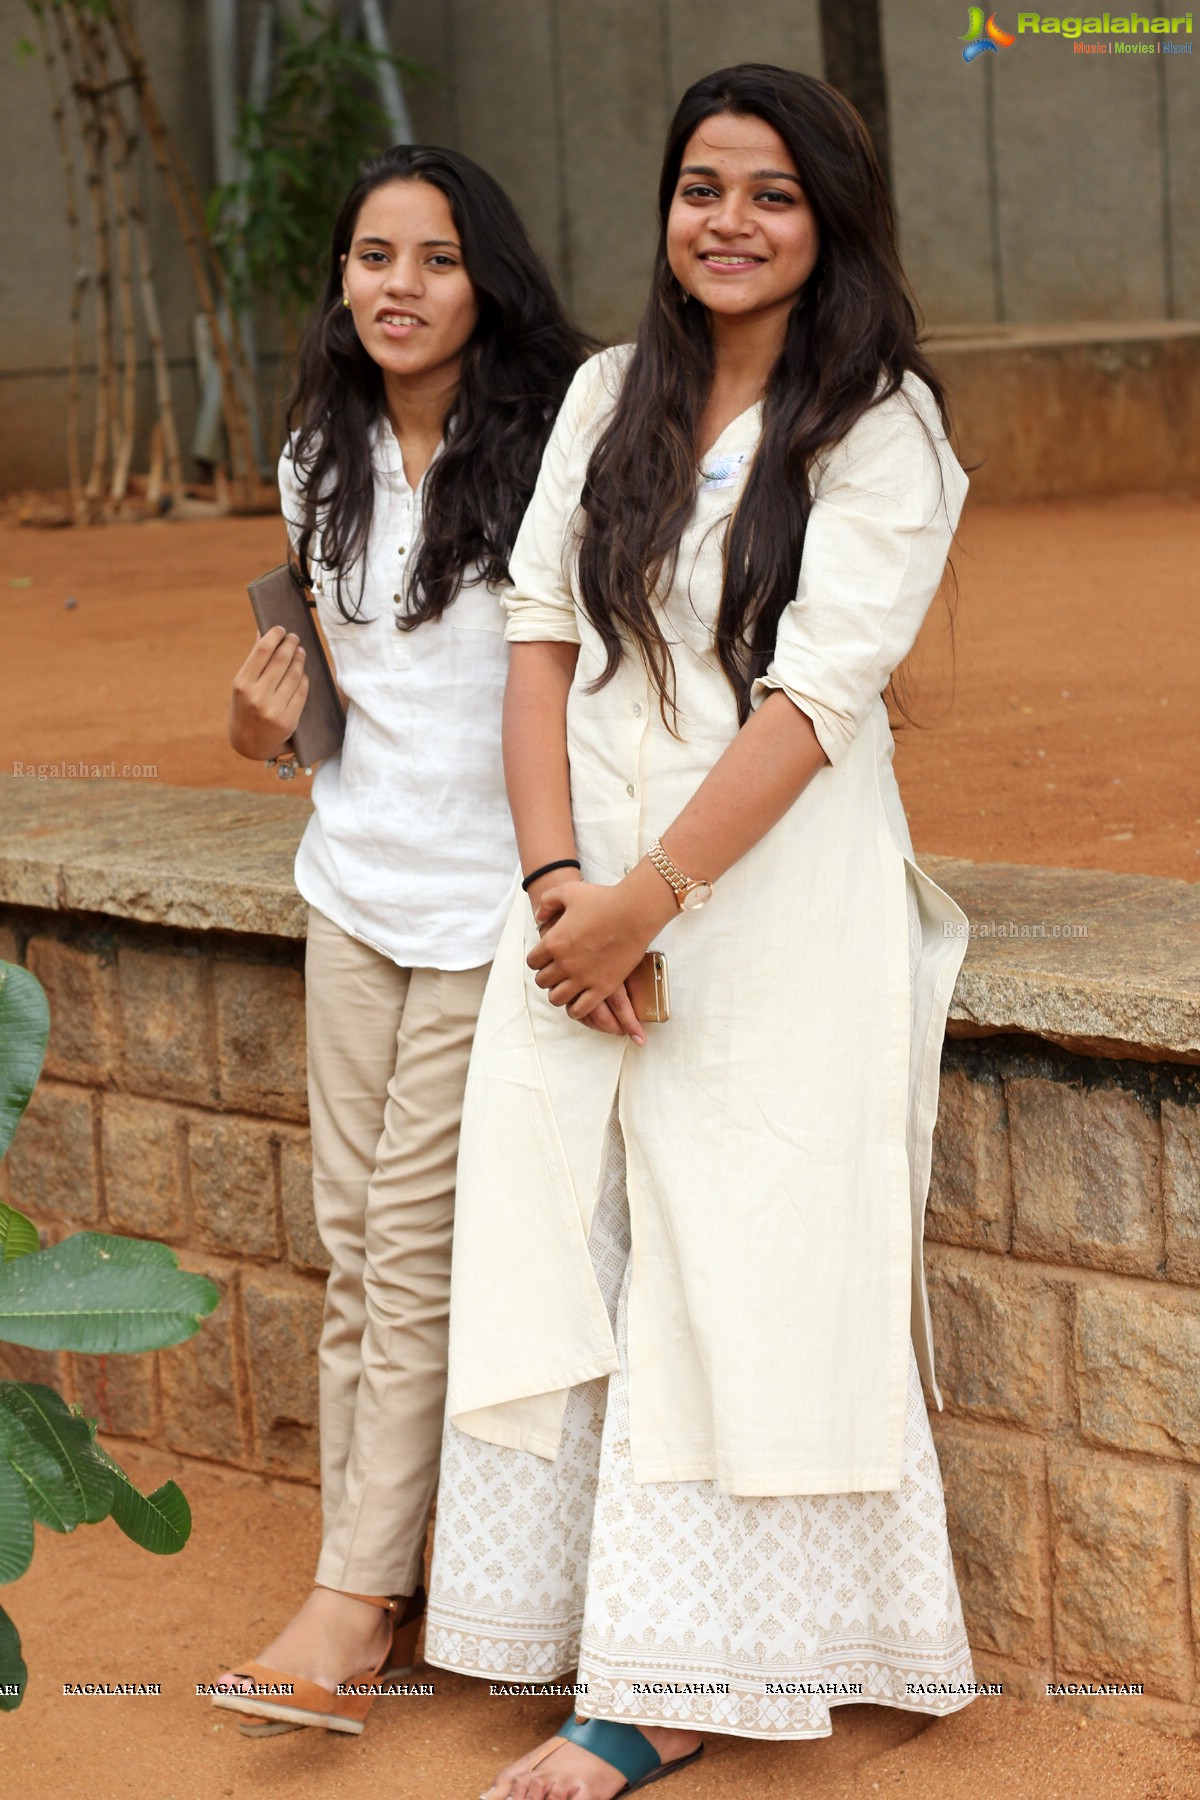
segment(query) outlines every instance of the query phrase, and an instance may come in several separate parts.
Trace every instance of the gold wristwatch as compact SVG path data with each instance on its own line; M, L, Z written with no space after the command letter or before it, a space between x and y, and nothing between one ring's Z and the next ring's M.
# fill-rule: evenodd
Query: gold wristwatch
M648 858L674 891L676 902L680 910L696 910L705 904L712 896L713 889L710 881L689 877L678 869L668 856L659 840L655 839L647 851Z

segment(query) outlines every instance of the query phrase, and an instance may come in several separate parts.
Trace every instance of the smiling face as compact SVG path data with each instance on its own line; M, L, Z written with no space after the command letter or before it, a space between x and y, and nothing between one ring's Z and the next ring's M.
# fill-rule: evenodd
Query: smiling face
M392 379L437 378L458 382L463 352L478 322L478 301L464 262L459 234L446 196L430 183L412 179L389 181L369 193L357 216L349 253L342 259L343 297L348 301L357 333L368 354Z
M791 306L819 259L820 233L793 159L780 133L759 117L720 113L705 120L687 142L667 221L666 241L669 266L684 290L716 316L733 323L739 316L762 324L777 314L781 337Z

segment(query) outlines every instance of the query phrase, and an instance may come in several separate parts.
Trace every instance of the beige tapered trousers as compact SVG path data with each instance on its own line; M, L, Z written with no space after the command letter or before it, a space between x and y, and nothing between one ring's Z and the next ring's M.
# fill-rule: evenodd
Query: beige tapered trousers
M308 1071L315 1221L331 1263L319 1351L320 1430L323 1541L315 1579L323 1585L366 1594L410 1594L420 1581L431 1504L436 1487L444 1405L455 1172L463 1094L471 1045L489 966L457 971L399 967L310 908L306 956Z

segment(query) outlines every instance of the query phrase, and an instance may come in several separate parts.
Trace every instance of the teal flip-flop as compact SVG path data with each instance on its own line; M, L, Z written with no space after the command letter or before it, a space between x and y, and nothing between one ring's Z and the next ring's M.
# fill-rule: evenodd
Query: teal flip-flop
M697 1761L703 1754L703 1744L690 1754L664 1763L642 1731L635 1725L592 1718L580 1720L573 1714L556 1732L555 1737L578 1744L625 1776L627 1785L620 1791L620 1799L672 1774ZM540 1760L553 1753L552 1745Z

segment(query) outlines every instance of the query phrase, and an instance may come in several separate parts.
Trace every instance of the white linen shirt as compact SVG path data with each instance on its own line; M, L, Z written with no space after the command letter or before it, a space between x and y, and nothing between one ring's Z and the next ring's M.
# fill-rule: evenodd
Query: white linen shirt
M382 417L371 435L376 488L359 622L347 620L336 605L334 576L321 568L319 529L309 555L319 619L348 708L342 750L319 766L312 782L313 810L295 859L295 883L303 897L345 931L402 966L460 970L491 962L519 875L517 849L503 781L500 732L507 659L502 598L473 575L443 617L402 633L395 624L420 541L422 482L411 488L391 423ZM304 506L288 449L279 462L280 496L293 545L298 541ZM342 582L351 609L360 589L357 565Z
M626 1143L632 1247L628 1342L632 1461L637 1482L712 1479L736 1495L892 1490L900 1483L910 1333L927 1381L934 1374L921 1249L945 1015L966 944L966 916L916 865L892 766L893 743L881 691L912 644L938 584L967 486L926 386L910 375L899 392L871 408L817 467L797 592L780 619L774 656L753 701L780 687L810 718L829 759L782 818L719 880L705 908L676 916L655 943L668 957L672 1013L643 1046L585 1029L549 1003L524 961L537 935L525 897L514 902L483 1002L467 1084L457 1185L448 1410L463 1431L555 1458L568 1388L616 1369L614 1337L586 1249L614 1098ZM629 352L604 352L581 369L562 407L510 565L509 640L578 642L581 650L566 706L572 813L585 879L614 884L668 828L740 729L734 695L714 652L724 529L759 444L760 406L734 420L702 462L695 509L658 615L676 660L680 736L667 730L640 656L627 650L612 682L588 692L605 661L602 642L577 601L569 548L590 453L619 389ZM909 896L919 911L922 948L910 983Z

